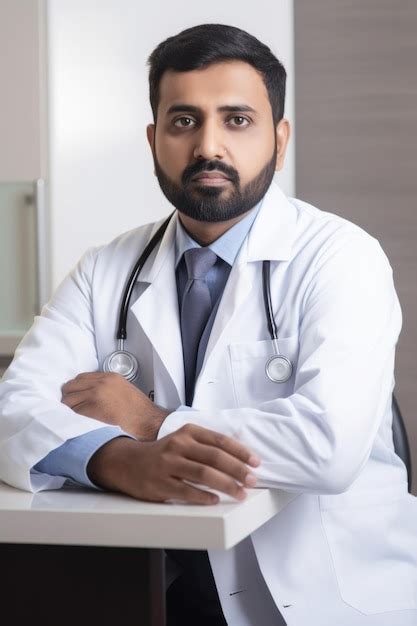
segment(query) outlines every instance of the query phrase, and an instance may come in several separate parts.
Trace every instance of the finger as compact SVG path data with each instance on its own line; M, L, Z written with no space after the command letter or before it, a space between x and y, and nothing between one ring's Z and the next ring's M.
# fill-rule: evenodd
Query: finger
M102 412L97 410L97 407L88 400L86 401L82 401L72 406L71 409L78 414L84 416L95 419L104 423L105 424L109 424L113 425L113 422L110 421L103 418Z
M100 371L94 371L92 372L81 372L74 378L79 380L81 379L90 378L96 378L111 377L115 375L112 373Z
M71 391L83 388L86 388L86 385L94 385L98 381L104 378L106 374L102 372L89 372L79 374L74 378L69 380L64 384L62 385L61 390L66 392L67 391Z
M93 383L92 381L81 382L81 381L77 382L73 381L71 385L68 383L61 388L62 393L62 397L66 397L75 393L79 393L84 392L91 391L96 388L97 383Z
M69 408L74 409L79 405L84 403L89 400L89 395L85 392L80 392L78 393L72 393L67 395L63 398L62 403L69 407Z
M217 495L187 484L180 480L176 480L171 483L172 487L167 498L179 499L189 503L204 505L214 504L218 503L219 499Z
M175 465L175 469L171 472L175 477L189 480L194 482L222 492L241 501L246 497L246 493L242 486L232 478L226 474L210 466L194 462L187 459L179 459Z
M98 385L96 384L105 382L108 375L98 372L100 373L96 373L80 374L75 378L68 381L61 387L61 391L65 394L83 390L92 389Z
M186 427L196 440L202 443L216 447L221 449L244 462L255 467L260 464L260 459L251 451L245 446L239 442L221 433L192 424L187 424Z
M91 377L87 377L79 378L77 377L68 381L61 387L61 391L65 393L70 393L79 390L94 386L99 379L97 377L93 378Z
M197 462L201 465L211 467L249 487L254 487L256 483L256 477L249 469L247 464L239 460L234 456L223 450L216 447L199 443L198 445L191 445L187 447L184 456L192 461Z

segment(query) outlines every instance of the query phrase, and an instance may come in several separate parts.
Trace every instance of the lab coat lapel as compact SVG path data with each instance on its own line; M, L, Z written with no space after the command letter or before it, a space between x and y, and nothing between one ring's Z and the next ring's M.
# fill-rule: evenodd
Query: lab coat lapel
M175 214L170 222L156 253L151 255L140 276L139 282L149 284L131 307L131 311L138 321L160 358L175 386L178 394L178 400L181 404L185 402L184 372L181 334L179 318L178 301L175 271L175 238L177 214Z
M247 252L247 244L246 240L242 245L241 251L233 266L228 279L219 305L205 353L203 364L201 369L203 370L208 362L214 349L218 350L225 346L228 340L227 330L233 322L234 315L237 315L241 307L251 290L253 282L253 276L256 268L246 262Z
M243 243L231 271L223 293L208 343L202 369L206 366L214 350L224 349L229 340L228 330L237 314L242 314L242 309L244 302L248 298L255 280L262 280L261 264L262 260L279 261L285 261L290 260L296 225L296 210L276 183L272 183L266 194L259 212L247 237Z

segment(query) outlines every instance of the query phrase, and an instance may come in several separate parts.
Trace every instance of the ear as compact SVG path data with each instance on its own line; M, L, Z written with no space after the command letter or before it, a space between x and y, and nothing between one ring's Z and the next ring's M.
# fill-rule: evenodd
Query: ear
M284 164L285 156L288 143L290 136L291 131L290 124L288 120L283 117L279 122L276 128L277 150L276 166L275 169L277 171L281 170Z
M153 157L154 162L155 160L154 142L155 138L155 124L148 124L146 128L147 139L151 149ZM156 176L156 172L154 168L154 173Z
M151 148L152 152L154 152L154 148L155 128L155 124L148 124L146 128L146 130L148 142Z

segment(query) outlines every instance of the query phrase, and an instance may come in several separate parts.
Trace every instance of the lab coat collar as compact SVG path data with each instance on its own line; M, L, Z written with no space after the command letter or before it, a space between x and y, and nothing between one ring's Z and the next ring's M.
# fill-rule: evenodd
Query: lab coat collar
M139 277L139 281L148 284L143 292L131 306L131 311L138 321L171 378L177 393L177 397L165 397L161 381L154 379L155 391L155 402L161 402L167 406L179 405L185 403L185 393L184 370L182 355L182 345L175 271L175 235L177 214L175 213L170 221L160 244L147 261ZM151 236L155 233L162 222L158 222L153 230Z
M167 259L172 255L175 263L175 238L178 216L177 210L171 218L169 223L160 243L156 247L156 251L154 250L146 262L139 275L137 281L144 283L152 283L156 280L159 273L163 267ZM166 218L165 216L164 218L155 224L149 237L150 240L162 224Z
M248 235L246 249L242 251L237 260L241 263L266 260L277 261L290 260L295 236L297 213L296 209L289 201L276 182L273 181L264 197L260 210Z

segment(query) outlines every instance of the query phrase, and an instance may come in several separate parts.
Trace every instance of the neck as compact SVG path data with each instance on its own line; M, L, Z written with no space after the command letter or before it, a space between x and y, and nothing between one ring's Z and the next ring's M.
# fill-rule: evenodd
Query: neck
M189 235L198 243L202 246L206 246L211 244L247 215L252 209L236 217L226 221L220 222L203 222L192 218L178 211L181 223Z

